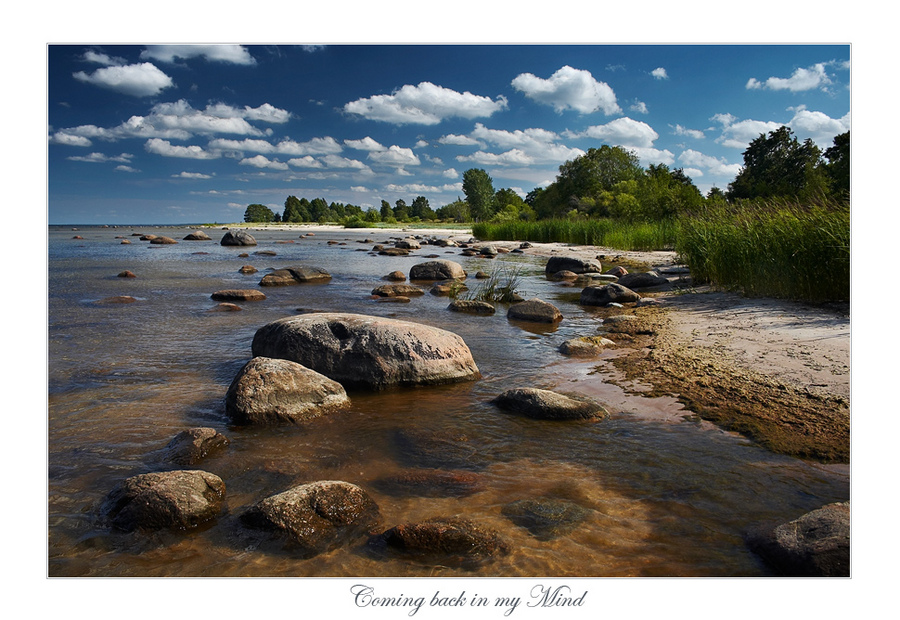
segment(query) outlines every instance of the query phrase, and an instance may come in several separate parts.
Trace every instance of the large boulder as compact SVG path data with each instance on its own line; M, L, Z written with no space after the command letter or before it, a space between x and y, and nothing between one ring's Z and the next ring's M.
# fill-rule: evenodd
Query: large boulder
M611 346L615 346L615 342L601 336L590 336L588 337L580 337L567 340L562 343L559 348L560 353L572 357L591 357L596 356L603 352L606 347Z
M156 245L175 244L179 243L175 239L165 236L155 236L154 238L150 239L150 243Z
M587 260L571 257L555 256L549 258L545 268L545 275L552 275L562 271L570 271L577 274L588 273L600 273L602 270L601 264L595 260Z
M182 467L194 466L203 459L218 453L229 445L229 440L223 435L211 427L196 427L181 432L168 443L164 451L166 460Z
M409 275L409 280L428 280L433 281L459 279L465 279L467 274L460 264L450 260L443 259L439 259L417 264L410 268Z
M328 282L333 277L324 269L319 267L313 266L298 265L289 267L281 268L265 275L261 280L259 284L262 286L276 286L291 285L303 283L320 282Z
M347 388L383 389L396 386L443 384L480 378L480 374L468 347L460 336L445 330L407 321L348 313L317 313L287 317L268 324L256 331L252 345L252 355L292 360L339 382Z
M208 472L197 470L178 470L143 474L128 478L111 491L101 509L104 515L113 527L124 531L169 529L182 530L191 529L218 516L222 509L225 495L225 484L219 477Z
M830 504L801 516L797 519L773 528L764 528L750 533L747 538L748 547L767 561L777 572L787 576L850 576L850 501Z
M604 306L614 303L625 303L636 302L640 300L640 295L628 288L617 283L612 283L601 286L588 286L583 289L581 294L579 303L582 305L597 306Z
M183 238L183 240L211 240L208 234L201 230L196 230Z
M248 527L278 532L286 537L301 557L308 558L347 544L369 533L380 521L379 507L364 490L352 483L341 481L318 481L301 485L262 500L242 515L240 520Z
M477 563L509 552L508 545L495 530L482 527L469 520L455 517L448 518L434 518L419 522L401 524L391 528L370 541L370 545L375 548L423 561L454 565Z
M348 405L349 400L343 387L338 383L321 374L290 360L255 357L244 366L232 382L226 394L225 403L226 412L236 423L267 424L285 422L299 422L308 420Z
M617 283L623 286L631 289L642 288L647 288L665 285L669 283L668 279L659 275L654 271L641 273L628 273L619 277Z
M537 298L532 299L511 305L508 310L506 318L531 322L554 323L561 321L564 318L559 309L549 303Z
M607 417L608 413L602 405L587 397L564 395L552 391L534 388L519 388L507 390L495 398L491 402L503 410L528 416L535 419L567 420L601 419Z
M417 250L422 248L419 241L413 238L408 238L397 241L395 244L395 248L411 250Z
M457 299L448 304L448 310L456 312L461 312L479 315L492 315L497 311L491 303L477 300L467 300Z
M233 231L227 231L221 240L220 244L223 246L254 246L258 244L254 237L244 230L235 230Z

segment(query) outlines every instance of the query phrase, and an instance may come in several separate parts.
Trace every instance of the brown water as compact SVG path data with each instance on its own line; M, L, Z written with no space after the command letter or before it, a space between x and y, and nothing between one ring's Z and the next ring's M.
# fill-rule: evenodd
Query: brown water
M789 520L826 503L850 498L847 467L821 466L771 454L744 439L695 420L673 400L628 395L592 371L597 364L567 360L556 349L567 338L595 333L600 319L573 301L573 291L543 278L543 259L507 253L493 260L459 256L458 250L425 246L412 257L374 256L360 240L387 241L390 234L376 231L321 232L302 240L296 232L253 232L260 245L251 249L220 247L220 231L210 231L214 241L152 246L129 235L136 230L182 239L188 228L50 228L49 239L49 575L60 576L737 576L770 574L743 543L742 532L760 523ZM301 309L353 311L422 322L459 333L468 344L484 378L476 382L373 394L351 393L351 409L297 426L268 428L232 427L224 413L223 396L233 377L250 356L250 343L258 327ZM349 481L366 489L379 505L385 526L437 516L459 515L500 531L513 552L473 569L427 565L372 555L363 541L308 560L291 557L276 540L242 529L237 516L260 499L300 483L326 479ZM165 468L159 453L176 433L193 426L213 426L232 440L228 449L198 466L220 476L227 485L227 511L215 522L193 533L116 533L102 527L97 508L114 485L128 476ZM425 294L408 304L384 304L369 299L369 293L389 271L403 270L433 254L460 262L470 274L514 263L525 271L524 292L558 305L566 319L555 329L508 322L503 307L491 318L447 312L447 299ZM537 421L501 413L487 402L506 388L523 386L582 392L607 404L611 417L599 423ZM567 499L592 510L588 519L572 533L550 541L539 540L500 514L505 503L541 495ZM373 483L381 477L418 467L471 471L482 477L484 490L463 498L396 497L379 491ZM242 312L210 312L214 290L256 287L266 268L299 263L321 266L334 275L329 284L266 288L266 301L244 303ZM411 451L398 439L408 431L456 434L465 440L434 456ZM136 304L99 305L93 302L116 294L137 297ZM237 269L252 263L261 273L243 276ZM115 277L124 268L137 273L136 280ZM276 256L253 255L258 250L275 250ZM118 234L133 242L122 246Z

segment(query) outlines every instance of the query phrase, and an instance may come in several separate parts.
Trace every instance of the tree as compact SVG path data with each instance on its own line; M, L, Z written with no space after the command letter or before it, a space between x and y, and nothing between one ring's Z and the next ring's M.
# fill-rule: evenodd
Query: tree
M383 221L387 221L388 219L393 217L393 211L388 201L382 199L381 202L380 216Z
M492 216L495 210L493 181L490 176L482 169L468 169L463 174L463 183L462 188L471 210L471 214L475 221L486 221Z
M418 196L413 202L410 208L410 213L412 217L417 217L423 220L428 220L435 219L436 215L433 209L430 208L428 200L423 196Z
M281 219L283 222L294 223L305 221L303 215L304 211L308 220L309 213L303 207L300 200L292 195L287 197L285 202L284 209Z
M458 223L471 221L470 207L468 203L458 198L457 200L439 208L436 213L439 219L444 220L452 220Z
M823 153L828 162L825 166L825 171L830 180L832 192L842 197L850 198L850 149L850 133L849 131L835 137L832 145Z
M395 202L395 206L393 210L393 217L400 221L407 220L410 218L409 209L407 205L403 199L399 199Z
M245 211L244 217L244 221L257 223L274 221L275 215L271 209L264 205L255 203L249 205Z
M569 208L576 205L578 199L599 197L602 191L611 191L618 182L639 179L643 174L638 157L632 152L618 146L612 147L604 145L599 148L591 148L584 155L560 165L556 183L559 196L569 204Z
M636 215L641 219L656 220L671 218L681 212L693 210L703 204L703 196L690 178L684 174L683 169L670 170L665 164L651 164L642 177L638 180L635 195L638 200L640 207Z
M744 161L743 167L733 182L728 185L727 199L788 197L803 199L828 192L828 182L822 164L820 149L809 138L800 144L789 127L783 126L767 135L762 134L751 142L743 153Z

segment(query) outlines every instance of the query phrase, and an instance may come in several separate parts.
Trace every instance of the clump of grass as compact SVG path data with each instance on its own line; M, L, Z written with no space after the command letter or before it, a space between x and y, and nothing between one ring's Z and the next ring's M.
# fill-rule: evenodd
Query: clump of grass
M690 268L695 282L707 282L751 296L767 296L817 302L850 300L850 216L848 204L823 201L809 205L772 200L771 202L712 206L682 218L676 245L680 257Z
M523 278L522 268L518 266L509 267L505 266L490 273L489 278L484 280L476 289L466 292L462 297L463 299L499 303L511 303L520 297L518 290Z

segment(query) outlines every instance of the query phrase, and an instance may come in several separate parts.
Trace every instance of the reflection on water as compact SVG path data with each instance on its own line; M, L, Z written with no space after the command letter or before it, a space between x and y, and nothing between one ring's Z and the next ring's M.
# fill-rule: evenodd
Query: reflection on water
M283 231L255 232L259 247L226 249L215 240L154 247L129 234L161 231L147 228L88 228L77 232L51 228L49 251L49 564L50 575L241 576L559 576L766 575L766 568L743 547L742 531L761 522L790 520L825 503L849 498L847 468L820 466L770 454L734 435L692 420L674 400L630 396L592 372L594 364L564 359L556 350L566 338L596 333L597 318L573 301L572 290L543 278L543 260L513 253L490 259L461 257L456 249L426 246L409 257L376 256L367 250L391 236L380 231L319 231L314 238ZM256 328L301 309L350 311L417 321L455 331L467 341L484 378L477 382L367 394L351 392L352 408L299 426L269 428L231 427L223 409L224 392L248 357ZM363 541L305 561L289 556L277 541L241 527L239 513L264 497L301 483L325 479L345 480L364 487L380 506L384 528L429 517L459 515L500 531L513 551L474 569L426 565L369 554ZM227 450L199 466L220 476L227 484L227 512L213 524L191 533L125 534L107 531L98 520L97 508L111 488L126 476L167 468L160 451L179 431L196 426L213 426L232 440ZM555 303L566 318L556 327L509 322L502 307L490 318L446 311L448 299L427 294L406 304L382 304L368 295L390 271L403 271L432 254L460 262L470 274L512 261L524 268L524 293ZM520 385L585 393L605 403L612 416L603 422L545 422L504 414L488 403L499 392ZM588 510L586 519L569 534L542 541L501 514L505 504L537 496L566 499ZM213 291L256 287L265 270L300 263L322 266L334 276L328 284L265 288L265 301L241 303L241 312L211 312ZM417 468L467 472L479 479L476 492L443 498L389 492L378 481ZM138 300L129 304L97 304L98 299L127 294ZM162 233L180 240L189 230L164 229ZM238 269L253 264L260 273L244 276ZM126 235L133 243L122 245L116 235ZM116 277L128 268L137 278ZM262 250L275 250L276 256L253 254Z

